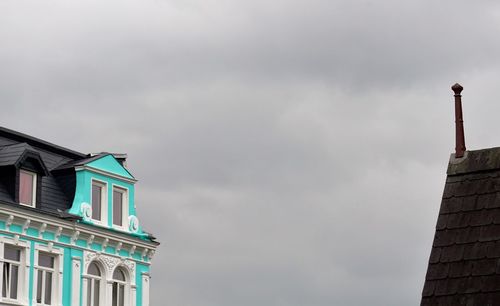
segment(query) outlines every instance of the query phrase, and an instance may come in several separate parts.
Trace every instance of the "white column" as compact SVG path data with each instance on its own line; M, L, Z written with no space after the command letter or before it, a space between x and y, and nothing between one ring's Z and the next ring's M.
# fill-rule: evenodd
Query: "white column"
M72 301L71 305L76 306L80 305L80 301L81 279L81 262L80 258L76 257L72 257L72 290L71 288L72 295Z
M105 301L106 301L105 305L112 305L112 288L113 282L112 280L108 280L106 283L106 292Z
M142 273L142 306L149 306L149 297L150 279L150 275L147 273Z
M130 293L131 300L130 305L131 306L135 306L136 304L136 287L135 285L131 285L130 288L131 288Z

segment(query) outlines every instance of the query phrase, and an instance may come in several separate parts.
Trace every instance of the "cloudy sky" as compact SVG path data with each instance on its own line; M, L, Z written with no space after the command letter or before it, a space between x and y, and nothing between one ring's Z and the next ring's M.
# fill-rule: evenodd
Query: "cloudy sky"
M153 264L152 305L199 306L418 306L442 193L448 158L454 147L452 83L462 82L467 146L470 150L500 145L498 130L500 67L500 5L497 1L365 0L119 0L1 0L0 5L0 125L83 152L108 151L128 153L130 170L139 178L137 200L142 224L162 241Z

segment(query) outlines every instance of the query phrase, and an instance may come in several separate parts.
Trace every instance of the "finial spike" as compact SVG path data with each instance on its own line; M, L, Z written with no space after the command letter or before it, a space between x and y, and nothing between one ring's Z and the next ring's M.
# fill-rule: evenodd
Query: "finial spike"
M456 137L455 158L459 158L463 157L466 150L465 143L464 129L463 122L462 106L461 95L463 88L460 84L456 83L450 88L454 91L455 103L455 119L456 133Z

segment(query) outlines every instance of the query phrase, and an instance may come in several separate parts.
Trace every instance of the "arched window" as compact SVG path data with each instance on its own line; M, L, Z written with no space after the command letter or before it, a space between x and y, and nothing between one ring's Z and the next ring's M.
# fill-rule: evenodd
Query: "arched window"
M89 265L87 273L88 274L87 291L87 301L86 306L99 306L100 304L101 291L101 287L103 283L101 270L98 265L94 261Z
M123 269L119 267L117 268L116 268L113 274L112 293L112 306L125 306L125 297L127 296L126 292L127 286L127 281L126 274L123 270Z

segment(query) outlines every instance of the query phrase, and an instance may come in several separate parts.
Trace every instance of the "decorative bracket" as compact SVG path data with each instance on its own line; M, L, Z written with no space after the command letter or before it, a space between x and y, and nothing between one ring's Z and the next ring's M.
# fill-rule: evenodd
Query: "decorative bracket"
M95 237L93 234L89 236L87 240L87 247L90 248L92 244Z
M75 244L79 236L80 233L77 229L73 234L71 238L71 244Z
M122 247L122 242L118 242L118 244L117 244L115 249L117 254L119 254L120 251Z
M102 251L105 252L106 248L107 247L109 242L109 238L105 238L105 239L102 244Z
M26 234L27 231L31 222L30 218L29 220L28 218L24 223L22 229L22 233L25 234Z
M53 239L57 241L59 238L62 232L62 227L58 227L55 233L55 238Z
M14 216L12 215L8 215L10 216L6 219L5 224L7 230L9 231L14 219Z
M47 225L48 224L44 223L40 226L39 231L39 238L42 238L44 232L46 231Z

